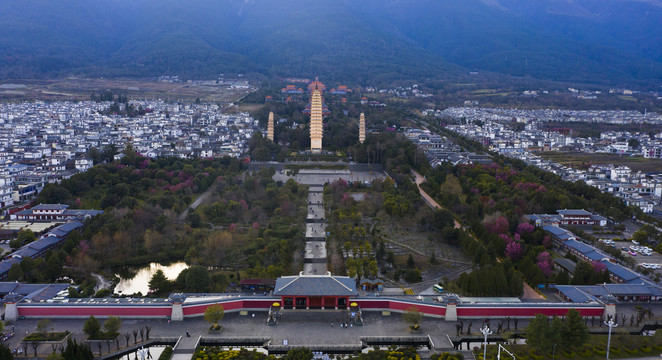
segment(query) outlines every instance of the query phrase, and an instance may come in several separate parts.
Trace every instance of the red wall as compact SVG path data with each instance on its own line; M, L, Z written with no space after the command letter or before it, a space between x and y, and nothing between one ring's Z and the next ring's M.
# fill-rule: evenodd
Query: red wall
M541 314L549 316L563 316L572 308L578 310L581 316L601 316L604 310L602 307L590 308L577 308L569 306L565 307L500 307L461 307L457 306L457 312L458 318L469 317L504 317L508 316L513 317L533 317L537 314Z
M87 306L83 305L71 306L22 306L18 305L18 312L19 316L34 317L87 317L91 315L101 317L110 316L137 317L165 317L171 315L171 306L156 307L152 306Z
M387 299L381 300L351 299L350 302L355 302L363 309L380 309L400 311L404 311L413 306L417 307L419 311L429 315L444 316L446 311L446 306L442 304L429 305L425 303L414 303Z
M235 311L247 309L267 309L276 301L280 302L280 300L268 299L263 300L259 299L239 299L235 300L231 300L214 302L184 306L183 307L183 312L184 316L191 316L202 315L208 306L217 304L221 304L225 311Z
M131 304L124 304L95 306L82 304L65 306L53 304L18 304L18 310L19 316L34 317L87 317L91 315L104 317L112 315L126 317L167 317L171 315L172 308L169 304L160 306L151 306ZM500 317L532 317L538 314L562 316L571 308L578 310L581 316L602 316L604 308L599 305L588 307L576 307L566 302L555 307L547 307L524 304L503 307L487 307L457 306L457 314L459 318L473 317L477 318ZM388 299L350 299L350 302L355 302L364 310L385 310L404 311L413 306L425 314L435 316L445 316L447 305L439 303L419 303ZM218 303L222 305L226 311L235 311L251 309L268 309L276 299L271 298L263 299L246 299L236 298L231 300L187 305L183 306L183 316L197 316L202 315L207 307Z

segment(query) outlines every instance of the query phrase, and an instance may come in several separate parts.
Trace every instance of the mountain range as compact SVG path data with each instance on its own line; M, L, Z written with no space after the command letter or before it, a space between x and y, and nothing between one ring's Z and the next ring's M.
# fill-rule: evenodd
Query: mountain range
M269 76L320 76L359 83L397 79L448 78L474 71L547 80L615 85L660 86L662 74L662 0L329 0L323 1L295 0L7 0L0 11L0 78L32 78L77 75L147 77L178 74L184 78L215 78L220 73L251 73Z

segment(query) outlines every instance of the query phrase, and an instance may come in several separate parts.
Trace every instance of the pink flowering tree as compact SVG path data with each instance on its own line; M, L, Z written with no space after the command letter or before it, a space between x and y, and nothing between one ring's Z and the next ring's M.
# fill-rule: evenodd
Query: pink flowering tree
M542 241L542 245L546 248L549 249L551 248L553 244L550 235L545 235Z
M546 277L550 277L552 275L552 271L554 263L552 258L548 251L544 251L539 254L538 255L536 259L537 263L537 265L541 271Z
M598 274L602 274L606 271L607 267L605 263L597 261L593 261L592 264L593 271Z
M519 224L515 232L521 235L528 234L534 231L534 226L527 222L525 222Z
M508 220L504 217L499 217L491 221L484 224L484 225L487 231L488 231L495 234L501 234L507 232L509 227Z
M512 260L515 261L521 258L524 254L524 247L520 243L513 241L512 241L507 244L505 251L505 255Z

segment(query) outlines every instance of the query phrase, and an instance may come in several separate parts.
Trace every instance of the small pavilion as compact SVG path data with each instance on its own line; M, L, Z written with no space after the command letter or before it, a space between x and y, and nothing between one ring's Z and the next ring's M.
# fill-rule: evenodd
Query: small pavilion
M354 278L343 276L334 276L329 272L324 275L304 275L302 271L298 276L285 276L277 278L273 295L281 297L282 309L346 309L349 305L349 298L358 295Z

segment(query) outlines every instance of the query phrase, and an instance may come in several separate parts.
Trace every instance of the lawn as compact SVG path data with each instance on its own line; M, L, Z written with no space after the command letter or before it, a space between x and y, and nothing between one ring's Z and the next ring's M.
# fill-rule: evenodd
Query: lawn
M594 360L600 360L605 358L606 352L607 335L591 335L588 342L581 347L568 351L563 350L557 347L555 353L541 351L529 345L504 345L507 350L515 354L517 360L542 360L553 359ZM658 356L662 349L662 333L652 337L648 336L632 335L621 333L616 331L612 334L611 343L610 358L614 359ZM498 348L494 345L488 345L487 360L495 360L497 355ZM475 349L476 359L482 360L483 356L483 350L481 346L479 349Z

